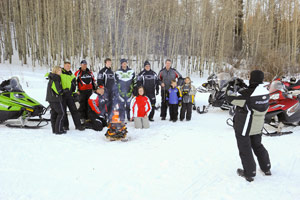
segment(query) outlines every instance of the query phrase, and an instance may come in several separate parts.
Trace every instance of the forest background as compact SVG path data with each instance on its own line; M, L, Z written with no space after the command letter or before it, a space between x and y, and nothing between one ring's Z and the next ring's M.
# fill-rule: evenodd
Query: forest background
M0 0L0 62L12 62L13 56L17 54L22 64L26 64L30 61L33 66L47 66L60 65L66 59L71 60L73 67L78 65L81 59L87 59L92 70L96 70L106 57L112 57L114 64L114 69L119 68L119 58L128 58L129 64L137 70L142 69L144 60L149 60L152 64L156 63L161 68L164 64L164 59L169 58L173 59L173 66L185 70L187 75L196 74L205 70L217 72L224 70L228 65L236 69L260 69L267 73L267 79L272 79L275 75L294 74L299 71L299 51L300 41L298 35L300 31L299 27L300 9L299 0L159 0Z

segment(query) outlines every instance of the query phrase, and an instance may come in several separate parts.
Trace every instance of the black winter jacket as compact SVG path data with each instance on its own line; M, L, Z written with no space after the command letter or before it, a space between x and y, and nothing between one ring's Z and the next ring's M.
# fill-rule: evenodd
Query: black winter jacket
M262 84L256 85L251 85L245 88L239 89L237 93L234 93L233 89L233 85L229 85L227 88L226 95L228 102L236 106L235 114L233 119L235 132L242 135L242 136L260 134L263 128L265 115L267 112L269 105L269 98L270 98L268 90Z
M159 82L157 74L152 70L146 71L148 70L143 70L138 74L137 81L137 87L142 86L145 88L145 92L146 96L150 98L155 97L155 90L157 94L159 90Z
M61 78L60 76L56 74L50 73L48 77L49 80L47 88L46 101L51 102L58 102L62 101L62 97L63 91L61 83Z
M102 85L110 92L114 91L115 83L115 74L112 70L111 68L103 67L99 72L97 78L97 86Z

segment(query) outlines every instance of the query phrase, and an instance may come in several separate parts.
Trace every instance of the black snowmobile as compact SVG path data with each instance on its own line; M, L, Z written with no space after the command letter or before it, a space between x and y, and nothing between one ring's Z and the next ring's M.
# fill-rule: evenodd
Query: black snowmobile
M41 117L46 113L47 109L41 104L32 98L27 95L23 90L21 86L17 77L11 77L13 78L3 81L0 85L0 124L5 123L7 127L24 128L39 128L47 125L49 120ZM12 119L19 119L19 124L14 124L6 122L4 122ZM34 125L28 122L35 122ZM39 118L32 118L37 117Z
M228 82L232 79L229 73L222 72L224 73L214 74L210 75L207 79L207 82L202 84L202 86L198 87L197 90L199 92L207 92L211 93L208 100L208 106L203 106L203 107L202 111L198 105L197 110L197 112L201 114L208 112L208 108L211 106L215 107L219 107L223 110L231 110L233 106L229 103L226 101L225 94L226 88L228 84Z

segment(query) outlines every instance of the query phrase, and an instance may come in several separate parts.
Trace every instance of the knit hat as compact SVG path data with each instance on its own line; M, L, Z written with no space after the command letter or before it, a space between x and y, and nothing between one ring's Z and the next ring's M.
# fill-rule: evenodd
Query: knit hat
M146 60L144 63L144 68L147 64L148 65L150 66L150 62Z
M64 64L68 64L66 63L71 64L70 60L66 59L65 61L64 59Z
M79 63L82 64L87 64L87 61L85 60L83 60Z
M120 62L121 64L125 62L127 63L127 60L125 59L121 59Z
M264 73L262 71L258 70L255 70L251 72L250 75L250 84L259 84L263 83L264 77Z

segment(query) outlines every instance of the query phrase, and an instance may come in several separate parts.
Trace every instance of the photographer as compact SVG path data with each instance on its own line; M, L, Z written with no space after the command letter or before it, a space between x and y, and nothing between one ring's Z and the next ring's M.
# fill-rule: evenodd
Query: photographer
M230 81L226 91L226 99L232 104L236 106L235 114L233 120L233 125L237 142L239 153L243 168L237 170L238 175L243 177L250 182L254 180L253 178L256 174L256 164L252 152L253 150L258 160L261 169L265 175L272 175L270 170L271 166L269 156L267 151L261 142L262 138L262 134L261 133L263 128L265 115L269 106L269 92L263 85L264 73L259 70L253 70L250 75L250 83L249 88L241 79L237 79Z

